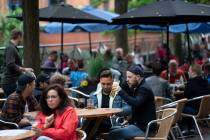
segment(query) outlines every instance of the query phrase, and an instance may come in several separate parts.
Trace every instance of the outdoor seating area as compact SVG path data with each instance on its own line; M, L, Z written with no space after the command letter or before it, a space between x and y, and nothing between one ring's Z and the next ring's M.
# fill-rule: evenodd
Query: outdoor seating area
M111 0L102 1L98 0L70 1L71 0L26 1L16 0L18 1L3 0L0 4L0 102L0 140L106 140L210 140L210 15L210 1L192 0L187 1L175 0L144 1L140 0L131 1Z

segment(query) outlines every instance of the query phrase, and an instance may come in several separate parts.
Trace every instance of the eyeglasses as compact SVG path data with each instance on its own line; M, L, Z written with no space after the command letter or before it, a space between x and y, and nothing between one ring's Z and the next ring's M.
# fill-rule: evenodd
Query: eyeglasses
M55 99L59 96L53 95L52 96L48 96L47 95L46 100Z

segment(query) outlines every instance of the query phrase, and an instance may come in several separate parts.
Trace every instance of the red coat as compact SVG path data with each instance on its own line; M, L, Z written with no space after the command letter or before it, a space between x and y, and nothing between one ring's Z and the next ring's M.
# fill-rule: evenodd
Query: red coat
M41 136L46 136L56 140L77 140L76 131L76 130L78 123L78 117L74 108L72 107L67 107L63 113L62 114L56 113L55 116L54 127L49 128L42 130ZM45 121L46 116L44 114L40 112L37 116L37 118L39 121L38 127L42 129Z
M176 75L169 74L169 82L170 84L174 84L176 80L180 80L181 76L183 79L185 83L186 81L186 79L183 71L179 69L177 69L177 71ZM160 76L164 79L168 80L167 79L167 71L165 70L163 71L162 71Z

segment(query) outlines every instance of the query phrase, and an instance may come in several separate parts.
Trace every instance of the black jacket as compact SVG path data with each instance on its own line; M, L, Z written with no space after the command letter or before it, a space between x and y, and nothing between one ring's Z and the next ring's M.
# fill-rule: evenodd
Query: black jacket
M152 91L148 86L145 81L146 80L142 80L142 82L138 85L136 89L130 89L127 84L127 83L122 84L121 86L122 90L119 93L119 94L132 108L132 117L130 123L135 125L139 127L141 130L145 131L148 123L152 120L155 120L156 118L155 104L154 100L154 96Z
M192 99L192 98L205 95L210 94L210 88L208 86L208 81L202 77L200 76L196 76L198 77L195 77L191 79L187 82L187 84L185 88L184 95L187 99ZM191 107L196 110L198 111L200 104L200 100L196 100L198 101L189 102L185 105Z

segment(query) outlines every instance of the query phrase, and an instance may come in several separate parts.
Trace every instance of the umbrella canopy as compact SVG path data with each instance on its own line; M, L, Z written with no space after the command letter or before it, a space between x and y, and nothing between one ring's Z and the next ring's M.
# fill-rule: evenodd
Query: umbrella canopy
M64 27L63 31L66 32L73 32L79 30L86 32L102 32L104 31L113 30L119 29L123 26L117 25L112 25L97 23L84 23L76 24L64 23ZM91 6L87 6L81 9L81 10L86 13L91 14L97 17L103 18L103 19L108 21L111 22L111 19L120 15L111 12L99 9L94 8ZM44 27L44 31L48 33L60 33L61 31L61 23L55 22L53 22L48 24Z
M45 8L41 8L39 11L39 20L44 21L54 21L58 22L73 23L107 23L107 21L99 17L97 17L93 15L87 13L75 8L70 5L64 4L61 4L57 5L50 5L50 6Z
M200 22L205 22L210 20L210 8L208 5L194 4L185 1L179 0L165 0L161 1L158 1L148 5L143 6L139 8L133 10L121 15L121 16L114 18L113 19L113 23L117 23L136 24L141 24L160 25L165 26L168 24L172 25L173 24L189 23Z

